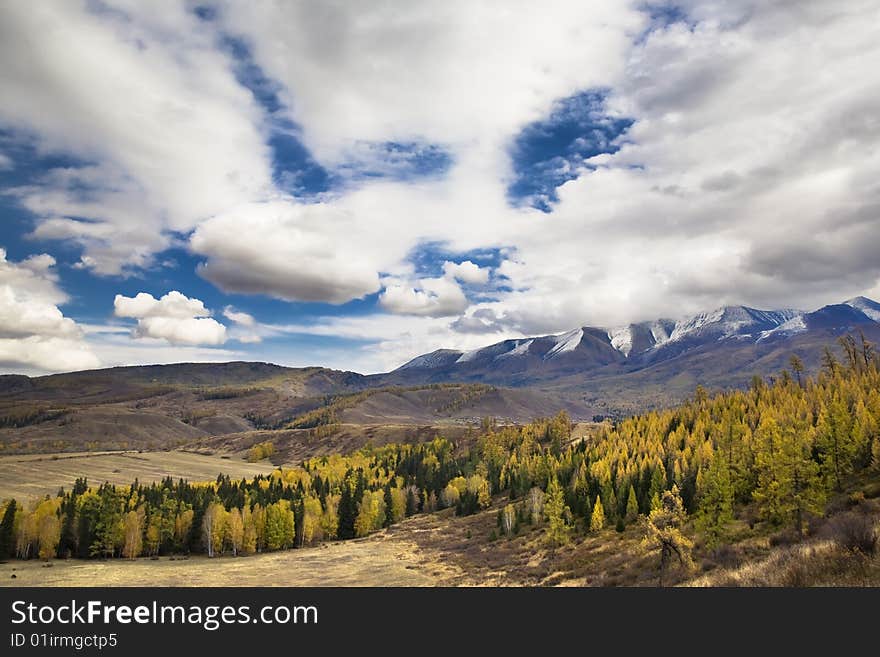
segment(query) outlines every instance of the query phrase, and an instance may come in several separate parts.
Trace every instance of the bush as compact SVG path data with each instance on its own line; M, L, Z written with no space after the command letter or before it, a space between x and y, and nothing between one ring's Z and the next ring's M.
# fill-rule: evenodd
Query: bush
M803 538L799 532L793 529L785 529L776 533L769 538L769 543L771 547L790 546L799 543Z
M829 521L827 528L828 537L834 540L850 552L863 554L869 556L876 554L880 543L880 533L873 517L862 513L854 513L841 514Z

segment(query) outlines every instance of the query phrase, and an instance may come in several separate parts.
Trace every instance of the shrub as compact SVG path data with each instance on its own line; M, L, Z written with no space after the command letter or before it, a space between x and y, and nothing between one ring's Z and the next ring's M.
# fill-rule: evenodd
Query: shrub
M829 521L827 530L829 538L833 539L850 552L863 554L869 556L876 554L880 543L880 533L873 517L862 513L846 513L838 516Z

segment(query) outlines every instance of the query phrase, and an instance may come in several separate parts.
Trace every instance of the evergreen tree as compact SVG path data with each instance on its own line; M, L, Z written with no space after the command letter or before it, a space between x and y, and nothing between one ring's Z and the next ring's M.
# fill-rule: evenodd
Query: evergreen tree
M357 514L357 505L359 501L355 499L351 486L350 478L347 476L342 485L342 493L338 508L338 524L337 537L342 540L354 538L355 534L355 522Z
M730 476L730 469L725 456L718 453L712 460L705 473L701 470L698 479L698 511L696 521L697 529L705 536L707 546L714 549L724 538L727 526L733 519L733 511L734 491Z
M544 504L544 511L547 522L546 532L548 541L551 545L558 546L568 543L570 536L570 527L566 520L566 516L569 511L564 501L563 491L554 475L549 481Z
M383 526L388 527L394 523L394 501L392 493L391 483L390 482L386 484L384 491L385 517L383 521Z
M0 523L0 559L4 559L13 557L15 553L15 534L14 527L17 508L17 503L15 499L11 499L7 505Z
M756 463L758 471L758 485L753 495L762 517L775 524L793 524L800 531L804 530L805 513L821 513L825 495L817 463L812 459L811 450L812 441L803 436L812 432L810 428L788 424L781 428L775 417L769 415L760 423L756 436L759 442Z
M636 494L634 486L630 484L626 507L626 521L631 522L637 519L639 512L638 500Z

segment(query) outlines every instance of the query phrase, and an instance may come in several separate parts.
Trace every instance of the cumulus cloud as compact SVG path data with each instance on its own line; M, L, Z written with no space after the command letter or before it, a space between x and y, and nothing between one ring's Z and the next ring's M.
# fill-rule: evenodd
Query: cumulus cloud
M163 339L174 345L218 345L226 342L226 326L209 317L210 313L201 300L189 298L177 291L171 291L159 299L154 298L151 294L141 292L134 297L127 297L117 294L114 300L114 313L117 317L137 319L137 325L132 332L132 337Z
M269 295L288 300L342 303L379 290L379 279L375 262L370 262L369 240L360 243L355 237L368 231L347 212L324 204L300 205L290 199L277 200L235 208L211 218L197 228L189 243L196 253L208 255L208 260L200 266L199 273L226 291Z
M18 262L8 260L4 249L0 248L0 365L14 371L58 371L98 367L100 363L84 340L81 328L71 319L64 316L58 305L67 301L67 296L58 286L54 269L55 259L46 254L35 255Z
M451 277L445 276L436 278L425 278L410 282L385 281L385 289L379 298L380 306L393 313L437 317L456 315L464 311L469 305L468 300L461 288Z
M489 279L489 269L480 266L468 260L458 263L447 261L443 263L443 270L445 275L473 285L483 285L487 283Z

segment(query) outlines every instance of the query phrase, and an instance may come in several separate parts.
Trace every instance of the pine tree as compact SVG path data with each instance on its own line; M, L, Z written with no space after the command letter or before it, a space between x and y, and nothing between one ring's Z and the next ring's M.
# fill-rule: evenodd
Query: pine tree
M383 526L388 527L394 523L394 502L392 492L391 484L390 482L386 484L384 491L385 517L383 520Z
M338 513L338 527L337 534L338 538L343 540L353 538L355 534L354 526L357 514L357 503L352 492L350 479L348 477L343 481L342 488L342 494L339 502Z
M15 536L14 529L15 517L17 509L17 503L15 499L11 499L7 505L3 515L2 521L0 521L0 559L5 559L14 556L15 550Z
M638 517L639 511L638 501L634 486L630 484L626 507L626 522L633 522Z
M706 537L706 545L710 548L716 547L724 538L727 526L733 519L733 510L734 490L730 476L730 469L725 456L721 454L716 454L705 473L701 472L697 494L699 501L696 521L697 529Z
M605 517L604 510L601 499L601 496L597 496L596 502L593 509L590 520L590 531L597 532L595 531L600 531L604 528L605 522Z

